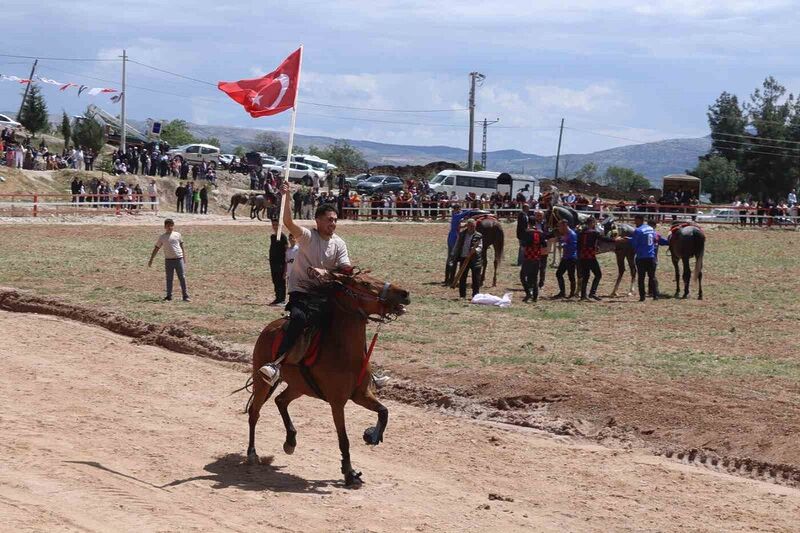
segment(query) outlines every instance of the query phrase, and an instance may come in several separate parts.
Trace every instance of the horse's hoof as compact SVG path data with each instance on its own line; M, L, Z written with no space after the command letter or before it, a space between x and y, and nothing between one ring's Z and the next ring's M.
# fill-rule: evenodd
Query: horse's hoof
M351 471L345 474L345 483L346 487L351 488L358 488L364 483L361 477L362 473L351 470Z
M686 299L688 298L688 294L684 294L681 299Z
M259 464L259 458L256 452L254 450L250 452L248 452L247 460L247 464L250 465L255 465Z
M295 449L295 445L292 445L287 442L283 443L283 448L284 452L288 455L292 455L294 453Z
M378 433L377 428L373 426L365 430L363 436L365 442L370 445L378 445L383 439Z

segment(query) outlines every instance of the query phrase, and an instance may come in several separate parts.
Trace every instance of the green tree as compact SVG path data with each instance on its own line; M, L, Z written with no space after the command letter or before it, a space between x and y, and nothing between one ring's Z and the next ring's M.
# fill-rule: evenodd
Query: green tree
M64 110L62 114L62 119L60 129L61 134L64 139L65 145L65 149L69 148L71 137L71 125L69 117Z
M338 167L342 171L354 171L363 169L368 166L367 162L361 151L351 145L348 141L339 139L320 152L319 156L327 160Z
M574 178L580 180L584 182L595 182L598 177L598 166L593 162L589 162L584 165L575 173Z
M20 114L19 122L35 137L36 133L45 131L49 128L47 107L44 99L37 84L31 82L28 96L25 101Z
M178 119L167 122L162 128L161 139L165 141L174 147L189 144L196 142L196 138L191 133L188 128L188 124L186 121Z
M221 143L219 139L215 137L211 136L213 137L208 137L203 139L199 139L194 142L211 145L216 147L221 148Z
M698 165L691 173L693 175L702 179L702 189L711 195L711 200L716 203L731 200L739 190L739 187L743 177L741 173L738 169L735 161L731 161L720 155L713 155L706 160L701 160Z
M86 148L90 148L99 155L105 143L105 133L103 125L93 119L85 118L76 121L72 129L72 138L74 145Z
M287 154L287 146L281 137L274 133L264 131L266 132L259 132L255 137L254 141L250 144L250 148L255 151L264 152L274 157L285 157Z
M246 154L247 150L244 146L239 146L234 149L233 154L238 157L242 158Z
M650 182L642 174L636 173L633 169L617 166L612 166L607 168L604 177L607 184L623 192L632 192L641 189L646 189L651 187Z
M712 146L711 154L718 154L732 161L740 161L742 156L742 143L746 138L746 130L747 120L736 96L724 91L717 99L713 105L708 108L707 116L711 132Z

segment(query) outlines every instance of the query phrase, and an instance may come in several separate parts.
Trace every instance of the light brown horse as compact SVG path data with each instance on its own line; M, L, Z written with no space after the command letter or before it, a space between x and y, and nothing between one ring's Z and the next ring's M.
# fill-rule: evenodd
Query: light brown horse
M388 411L374 396L369 365L365 363L366 327L368 320L384 322L403 313L405 305L410 303L408 291L360 272L353 275L329 273L312 289L313 293L325 296L329 303L329 318L322 327L317 356L314 365L301 370L302 361L297 365L283 363L281 370L282 379L288 386L274 399L286 428L286 437L283 446L285 453L292 454L296 446L296 432L288 411L288 404L304 395L322 399L330 404L342 458L341 470L347 486L356 486L362 483L360 472L356 472L351 465L348 438L346 433L344 407L349 400L379 414L377 425L364 431L364 440L372 446L382 442L388 419ZM279 319L269 324L260 335L253 351L253 392L248 404L249 428L248 461L258 462L255 446L255 430L261 408L279 384L271 387L260 377L259 368L273 360L273 344L286 319Z
M502 261L504 249L504 234L501 223L495 218L491 217L485 217L477 223L477 231L482 234L483 242L483 246L481 276L481 285L484 285L485 281L488 262L488 251L489 247L493 247L493 278L492 287L497 286L497 272L498 264Z

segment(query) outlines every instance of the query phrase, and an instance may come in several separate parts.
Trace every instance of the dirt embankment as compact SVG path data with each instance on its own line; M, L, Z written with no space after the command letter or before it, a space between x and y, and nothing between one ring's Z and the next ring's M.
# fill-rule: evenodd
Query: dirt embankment
M530 394L504 395L503 390L486 390L486 383L456 387L444 385L441 379L426 380L405 381L396 379L381 392L382 396L415 406L438 409L458 416L536 429L552 434L574 437L614 447L648 449L653 453L690 464L745 477L800 488L800 468L794 464L784 464L726 454L710 445L730 433L719 426L719 420L706 419L707 428L697 427L698 418L689 411L676 422L670 419L687 406L648 404L635 395L628 399L639 406L625 405L621 398L604 399L616 403L622 420L639 420L638 425L621 424L607 414L615 405L604 405L598 387L594 395L571 389L565 381L562 394ZM223 361L246 363L250 361L250 354L188 331L180 325L161 326L127 318L116 313L92 309L51 299L0 289L0 310L47 314L103 327L113 332L133 338L135 343L158 346L177 352ZM663 399L669 396L662 385L654 383L651 392ZM578 416L593 416L588 412L593 408L602 413L591 421ZM733 410L716 417L726 419L735 415ZM624 383L618 382L608 389L625 388ZM504 391L519 389L509 382ZM697 390L695 401L700 402L704 396ZM715 397L707 399L719 410ZM785 430L789 438L794 429L787 426ZM762 438L757 435L751 437L741 436L745 440ZM718 400L723 403L734 399L722 397ZM705 440L708 446L693 444ZM687 394L694 386L686 384ZM703 405L693 404L699 410ZM778 445L787 439L778 439ZM645 425L644 419L654 427Z

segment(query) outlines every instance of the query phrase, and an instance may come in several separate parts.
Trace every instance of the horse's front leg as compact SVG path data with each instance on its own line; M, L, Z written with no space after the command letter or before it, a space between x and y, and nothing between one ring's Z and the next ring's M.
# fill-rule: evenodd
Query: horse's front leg
M368 388L362 393L358 391L352 399L354 403L374 412L378 413L378 418L377 425L369 428L365 430L363 437L366 443L372 445L376 445L383 441L383 434L388 423L388 409L377 400L371 390Z
M358 487L362 484L361 473L354 470L351 465L349 447L349 441L346 431L344 409L344 403L332 403L331 406L333 418L338 437L339 446L342 458L341 463L341 472L344 474L346 487Z
M275 402L283 421L286 432L286 436L283 448L285 453L289 455L293 454L296 447L296 436L297 432L294 426L288 411L288 405L294 400L302 396L302 392L290 386L284 390L275 398Z
M613 290L610 295L610 297L618 297L618 289L624 274L625 270L624 261L625 263L625 256L615 251L615 255L618 269L618 273Z

